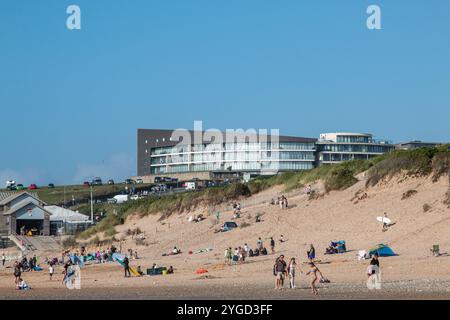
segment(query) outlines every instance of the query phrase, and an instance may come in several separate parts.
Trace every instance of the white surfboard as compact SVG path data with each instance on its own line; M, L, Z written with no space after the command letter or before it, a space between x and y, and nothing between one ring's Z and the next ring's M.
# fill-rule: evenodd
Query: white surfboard
M391 222L391 220L389 218L383 217L377 217L376 219L380 222L388 224L392 223Z

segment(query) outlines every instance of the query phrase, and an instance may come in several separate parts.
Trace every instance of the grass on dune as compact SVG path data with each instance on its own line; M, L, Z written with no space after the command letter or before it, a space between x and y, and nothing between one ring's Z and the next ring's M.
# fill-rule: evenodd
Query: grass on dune
M213 206L232 200L253 195L277 185L282 185L286 191L302 188L319 180L323 182L327 192L334 190L343 190L357 183L356 175L363 172L367 171L367 186L374 186L383 179L391 177L398 173L403 172L412 176L425 176L432 175L434 182L448 172L450 153L447 149L448 145L437 148L423 148L409 151L399 150L368 160L355 160L333 165L328 165L308 170L297 172L282 173L274 176L266 177L262 176L247 183L237 183L222 187L209 188L202 191L183 193L160 197L150 197L136 201L131 201L121 206L111 205L99 205L95 210L102 210L107 213L107 217L95 226L77 236L82 239L86 239L100 232L104 232L108 235L115 235L114 226L124 223L125 218L131 214L138 214L142 216L153 214L162 214L161 219L166 218L172 214L192 210L200 205Z

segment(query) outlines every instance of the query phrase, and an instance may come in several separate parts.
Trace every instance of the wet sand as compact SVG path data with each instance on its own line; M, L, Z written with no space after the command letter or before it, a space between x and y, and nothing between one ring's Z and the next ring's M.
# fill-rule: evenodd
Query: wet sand
M90 287L77 290L71 290L64 288L38 288L27 291L18 291L13 288L0 288L0 299L5 300L37 300L148 300L281 300L372 300L431 300L450 300L450 283L445 282L429 283L388 283L380 290L370 290L362 286L356 286L352 284L336 284L324 286L319 286L319 296L313 296L305 285L293 290L286 288L282 290L275 290L266 284L256 285L252 287L246 286L228 286L204 283L200 286L175 286L124 288L110 287L94 288Z

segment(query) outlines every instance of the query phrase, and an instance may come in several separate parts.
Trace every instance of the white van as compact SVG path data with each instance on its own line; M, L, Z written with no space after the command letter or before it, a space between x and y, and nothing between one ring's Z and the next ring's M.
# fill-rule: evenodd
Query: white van
M197 183L195 182L186 182L185 185L185 190L196 190L197 188Z
M112 198L115 199L117 204L122 204L128 201L129 200L129 196L127 195L116 195L116 196Z
M11 189L15 188L16 184L16 181L12 180L8 180L7 182L6 180L6 189Z

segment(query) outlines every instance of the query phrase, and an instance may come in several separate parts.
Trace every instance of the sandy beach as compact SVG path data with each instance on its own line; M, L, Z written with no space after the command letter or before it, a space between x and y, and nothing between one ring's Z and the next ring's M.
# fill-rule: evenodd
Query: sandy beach
M137 250L140 258L129 262L132 267L141 266L144 271L155 263L160 266L174 266L174 275L125 278L122 267L116 263L88 265L81 270L81 290L68 290L62 286L62 267L57 267L53 282L49 281L47 267L41 272L24 272L23 276L33 289L25 292L14 291L12 268L0 268L0 298L5 299L249 299L450 299L450 256L445 252L450 252L450 223L450 210L443 203L444 195L448 189L448 176L434 183L428 178L408 178L399 176L365 190L364 176L360 176L361 181L344 191L334 191L311 201L300 189L287 194L290 209L282 209L269 203L272 198L282 194L282 187L276 187L241 201L242 217L236 221L239 225L246 221L249 226L222 233L214 233L214 229L233 217L227 203L221 208L200 208L194 212L173 215L166 220L158 221L160 216L133 217L123 225L117 227L118 237L126 237L122 250L130 249ZM381 290L367 290L365 273L369 260L358 261L356 255L359 250L366 249L380 243L386 243L399 255L394 257L381 257L382 286ZM249 258L245 263L231 266L224 265L224 252L227 247L233 248L247 244L254 249L258 237L262 238L265 246L269 248L269 238L273 236L276 241L275 254ZM287 259L295 256L298 262L297 289L274 290L274 279L272 268L276 257L283 253ZM319 285L319 297L312 296L308 287L309 278L299 272L307 270L306 247L313 243L317 253L317 266L332 283ZM342 254L324 255L325 249L331 240L346 240L348 252ZM125 236L128 229L132 230L138 227L146 234L145 245L137 245L131 236ZM382 226L375 218L386 212L395 223L387 232L382 232ZM209 217L200 223L188 223L188 216L201 213ZM163 253L170 252L175 245L183 251L181 255L162 257ZM429 250L436 244L440 245L442 255L435 258ZM220 222L215 225L213 216L208 216L211 211L221 210ZM354 197L362 191L367 192L368 197L360 201ZM402 201L403 195L409 190L417 190L414 195ZM42 259L53 254L59 256L60 252L39 253ZM213 251L194 254L188 254L207 247ZM194 274L199 267L209 271L204 275ZM256 214L262 214L262 222L255 223ZM313 186L319 193L323 192L321 184ZM424 213L423 204L429 204L432 208ZM286 242L278 243L279 236L284 235Z

